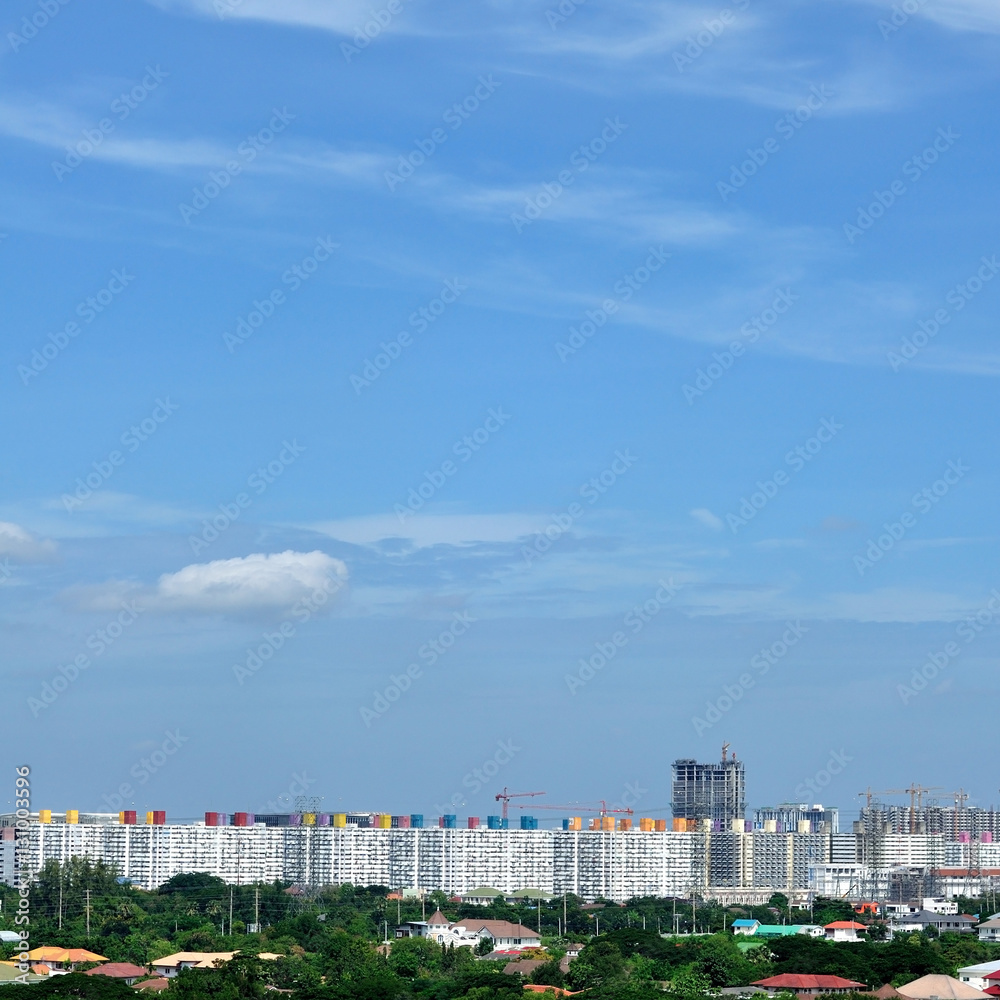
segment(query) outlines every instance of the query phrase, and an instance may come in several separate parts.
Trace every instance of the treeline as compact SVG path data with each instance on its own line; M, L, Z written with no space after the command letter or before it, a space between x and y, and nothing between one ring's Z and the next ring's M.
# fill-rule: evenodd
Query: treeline
M291 1000L510 1000L524 997L525 982L583 990L594 1000L642 1000L667 994L676 1000L701 1000L712 988L740 986L783 972L839 975L876 988L886 982L898 985L929 973L954 974L959 966L1000 958L1000 946L981 944L975 935L911 935L888 942L834 943L800 934L762 942L725 932L736 917L752 917L767 923L822 923L854 916L848 903L818 899L811 910L797 910L779 893L764 907L725 909L717 905L641 897L619 906L607 900L588 904L573 895L541 903L478 907L450 902L443 893L431 893L426 901L387 899L387 888L342 886L309 891L283 884L231 886L207 874L179 875L152 893L124 884L108 866L77 858L64 866L49 862L30 888L31 944L87 948L111 959L143 965L176 951L238 951L239 957L220 970L189 970L172 981L165 1000L235 1000L276 996L272 988L290 991ZM443 948L426 939L393 937L397 925L428 916L438 907L453 921L473 916L510 920L540 929L546 950L527 976L504 974L505 962L486 961L467 948ZM132 989L105 977L73 974L18 988L31 996L72 996L109 1000L136 996ZM587 944L565 971L559 963L570 940ZM16 907L16 894L1 886L3 924ZM260 951L280 954L279 961L258 960ZM976 901L963 901L963 909L978 912Z

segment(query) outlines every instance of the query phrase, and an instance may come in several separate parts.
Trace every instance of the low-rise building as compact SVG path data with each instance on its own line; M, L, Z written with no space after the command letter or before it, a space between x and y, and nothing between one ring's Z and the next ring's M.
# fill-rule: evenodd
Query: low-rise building
M99 975L121 980L131 986L139 979L149 976L148 969L129 963L107 963L85 971L85 975L92 976Z
M238 952L201 953L196 952L180 952L151 961L151 969L156 976L169 979L177 976L180 971L193 968L198 969L211 969L231 960ZM257 957L264 960L274 960L283 956L271 953L260 953Z
M867 933L866 925L853 921L835 921L824 926L824 937L835 942L859 942L859 933Z
M750 985L763 987L771 994L782 992L792 992L800 995L837 994L848 993L867 989L867 985L833 975L813 975L785 973L757 981Z
M523 925L501 920L492 920L477 918L463 918L453 924L438 909L427 921L413 921L402 924L396 931L396 937L427 937L446 947L450 945L457 947L476 947L485 939L489 939L495 951L514 950L541 947L540 934Z
M925 976L897 988L899 993L909 1000L988 1000L988 995L950 976L934 974Z
M1000 970L1000 960L959 968L957 974L959 981L979 990L983 990L991 984L986 981L985 976Z
M33 949L27 953L27 963L33 971L44 965L47 971L43 974L64 974L75 971L79 965L98 962L107 962L108 958L84 949L67 949L56 947L42 947Z
M972 933L975 929L976 919L970 915L960 914L943 914L924 910L917 913L896 916L889 921L890 933L905 933L920 932L932 927L939 933Z

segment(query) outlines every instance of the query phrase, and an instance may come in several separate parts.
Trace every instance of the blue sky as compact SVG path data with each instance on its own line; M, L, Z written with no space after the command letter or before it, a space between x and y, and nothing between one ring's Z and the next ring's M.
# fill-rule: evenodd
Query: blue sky
M669 806L669 762L678 755L714 759L725 739L747 763L752 804L800 797L810 781L849 813L862 787L964 786L978 805L996 801L995 774L966 731L997 692L996 323L1000 301L995 174L1000 12L991 0L880 2L493 2L208 0L15 1L4 10L0 108L5 462L0 500L0 606L10 762L34 766L36 806L93 809L119 802L180 816L268 807L305 788L328 808L487 815L501 787L547 790L549 803L633 800L652 814ZM144 763L174 733L183 739L151 769ZM834 776L825 767L834 752L853 758Z

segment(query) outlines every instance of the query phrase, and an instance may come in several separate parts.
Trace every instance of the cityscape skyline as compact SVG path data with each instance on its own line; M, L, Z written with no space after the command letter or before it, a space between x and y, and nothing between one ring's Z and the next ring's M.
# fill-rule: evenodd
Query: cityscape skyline
M994 182L1000 10L988 0L933 0L900 17L892 0L706 4L687 0L576 4L392 0L106 0L99 4L13 0L0 19L0 267L6 284L0 417L7 432L0 490L0 632L13 764L30 765L37 801L91 809L130 783L137 806L190 816L214 808L262 809L305 776L328 809L368 807L427 813L447 805L485 816L500 788L547 789L553 802L636 799L636 811L670 806L670 760L712 760L727 739L753 773L748 800L829 799L847 815L862 789L936 786L986 806L1000 797L989 754L972 754L953 728L996 695L999 616L996 405L1000 190Z

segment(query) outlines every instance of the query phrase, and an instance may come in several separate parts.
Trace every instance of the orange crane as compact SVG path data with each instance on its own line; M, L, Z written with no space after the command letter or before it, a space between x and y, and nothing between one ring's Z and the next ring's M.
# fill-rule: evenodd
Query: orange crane
M505 785L503 792L495 794L495 801L502 801L502 818L508 818L508 804L511 799L517 797L531 797L546 794L544 791L536 791L524 793L510 793Z
M626 814L630 816L634 815L634 810L630 808L608 808L605 800L599 800L600 808L582 806L578 804L564 805L551 805L545 804L527 805L515 804L515 808L525 809L532 808L556 810L573 813L578 812L592 812L599 813L602 817L611 814Z

